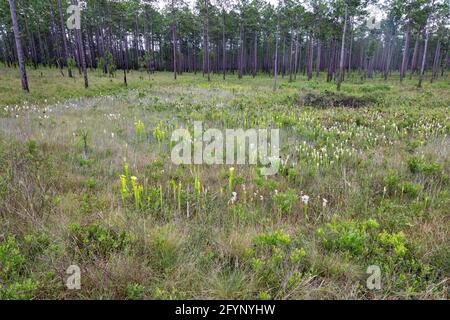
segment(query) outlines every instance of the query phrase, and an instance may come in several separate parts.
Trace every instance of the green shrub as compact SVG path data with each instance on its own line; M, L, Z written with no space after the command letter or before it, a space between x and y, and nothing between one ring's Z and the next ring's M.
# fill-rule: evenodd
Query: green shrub
M335 218L332 223L328 223L324 228L318 228L317 233L323 244L326 248L331 249L345 250L355 254L361 254L368 250L367 245L371 235L380 225L375 220L371 219L364 221L345 221L338 224Z
M4 241L0 243L0 255L1 279L4 281L8 281L16 279L22 273L25 262L25 257L21 253L18 245L14 236L8 236Z
M139 300L143 299L144 295L145 288L141 285L137 283L131 283L129 284L128 284L125 291L126 299L129 300Z
M440 177L444 174L443 168L440 164L422 159L418 157L413 157L409 159L408 158L407 163L410 171L414 174L422 174L426 177L434 176L436 177Z
M33 297L35 293L41 286L40 282L33 280L28 276L26 268L26 262L27 258L23 255L14 236L9 236L0 243L0 299L21 300L34 298Z
M271 232L262 234L257 236L255 240L255 241L257 245L262 247L269 246L277 246L288 245L292 242L290 236L282 231L274 231L276 232Z
M415 174L420 172L421 165L422 167L423 162L420 158L416 157L414 157L409 159L408 159L407 163L410 171Z
M400 180L400 178L395 173L391 172L389 172L384 178L384 183L386 187L387 191L387 192L391 193L396 191L398 187Z
M14 282L9 285L4 285L0 284L0 300L28 300L32 299L36 291L41 287L40 283L29 278L20 281Z
M104 256L117 251L124 250L132 241L131 237L126 231L117 231L111 228L105 228L96 223L81 227L76 224L69 224L68 229L71 237L74 243L81 253L89 255L95 254Z
M389 247L393 252L395 256L397 256L402 257L406 255L407 251L406 244L405 246L406 241L406 237L404 233L402 232L397 233L393 233L391 234L385 231L383 231L379 236L380 243L384 245Z
M417 198L421 190L421 185L419 184L415 184L408 182L406 182L401 185L401 189L403 193L404 194L411 198Z
M36 153L37 149L37 142L34 140L28 140L26 144L27 144L28 152L32 155L34 155Z
M290 189L286 190L288 191L283 192L279 192L275 194L273 198L275 202L276 206L281 212L286 213L290 213L294 204L297 199L297 195L294 190Z

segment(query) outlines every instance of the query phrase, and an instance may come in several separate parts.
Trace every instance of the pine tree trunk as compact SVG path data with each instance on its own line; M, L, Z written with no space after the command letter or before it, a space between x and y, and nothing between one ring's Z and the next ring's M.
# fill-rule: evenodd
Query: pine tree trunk
M208 0L205 0L204 2L206 13L205 20L204 25L205 23L205 63L208 80L209 81L211 81L210 70L210 66L209 47L209 4Z
M295 38L295 52L294 57L295 55L294 66L294 80L298 79L297 78L298 64L298 36L296 33Z
M83 37L81 29L75 29L76 40L78 48L80 63L81 69L83 73L84 79L84 84L85 88L88 88L89 84L88 83L88 77L86 63L85 51L84 46ZM73 4L78 6L78 0L73 0Z
M150 27L151 41L151 48L152 64L152 68L153 74L157 69L157 64L155 52L155 44L153 30L153 24L152 22Z
M290 51L289 49L289 69L290 77L289 81L292 82L293 80L293 62L292 55L293 53L294 37L291 31Z
M278 40L279 24L277 24L277 27L275 36L276 40L275 47L274 68L274 88L273 86L274 93L277 89L277 80L278 72L277 68L278 64Z
M409 20L407 24L407 29L405 33L405 44L403 54L402 64L400 74L400 82L402 82L405 75L408 64L409 52L409 47L411 28L411 24Z
M239 52L238 57L238 69L239 67L238 74L238 78L241 79L243 75L243 56L244 50L243 45L244 47L243 32L243 27L241 22L240 26L239 45L239 49L238 47Z
M444 77L444 74L446 70L448 64L449 58L449 46L447 43L446 55L444 59L443 60L441 72L441 77Z
M65 30L64 25L64 19L62 9L61 0L58 0L58 9L60 20L60 28L63 45L64 53L64 58L68 68L68 75L71 79L73 77L71 68L69 63L68 60L70 57L67 42Z
M0 36L0 54L1 58L0 62L1 60L6 66L7 61L6 50L4 42L3 44L3 40Z
M31 55L31 61L34 67L34 69L37 69L37 57L35 45L33 36L30 30L28 23L28 19L29 18L25 17L25 28L27 35L28 39L28 43Z
M299 41L298 45L299 49L298 47L298 67L297 72L301 72L302 66L302 45Z
M37 29L40 54L40 59L42 63L43 61L44 66L47 66L48 60L48 56L45 45L43 41L40 26L38 22L37 24Z
M386 81L389 75L391 64L393 49L392 39L390 37L388 47L387 59L384 72L384 80Z
M257 45L257 35L258 35L256 30L255 29L254 38L254 50L253 55L254 53L253 60L253 78L257 77L256 76L257 70L257 52L258 54Z
M140 68L140 64L139 60L140 56L140 43L139 38L138 19L138 15L136 12L135 19L135 34L134 38L135 62L136 69L139 70Z
M333 78L333 60L335 55L336 41L334 38L331 42L330 54L328 63L327 82L331 82Z
M223 76L223 80L227 79L226 78L226 47L225 28L225 10L223 10L222 32L222 62Z
M96 28L95 26L95 31L97 39L96 48L97 46L97 53L99 57L104 56L104 51L105 53L104 46L103 35L102 33L101 22L103 18L102 12L100 12L100 9L102 5L100 1L100 0L95 3L97 3L96 8L97 15L98 17L102 17L102 19L98 19L98 22ZM107 70L106 63L105 61L101 67L103 73L106 74Z
M432 76L430 82L432 83L437 77L437 76L439 69L440 58L441 42L439 38L437 41L437 42L435 54L434 59L432 72Z
M309 49L308 56L308 81L312 79L313 73L313 58L314 52L313 37L310 33Z
M317 49L316 72L316 78L318 78L320 73L321 57L321 42L319 38L317 41Z
M337 90L340 91L341 85L341 84L344 80L344 67L345 47L345 42L347 26L347 20L348 8L346 5L345 9L344 26L342 38L341 49L340 58L340 62L339 75L337 83Z
M285 74L285 67L286 51L286 38L287 37L283 36L283 46L282 63L281 70L282 74L282 78L284 78Z
M350 39L350 44L348 58L348 77L350 77L351 71L352 54L353 46L353 37L354 32L353 25L353 17L351 17L350 20L350 26L351 30Z
M421 89L424 76L426 62L428 45L429 39L429 35L428 22L430 18L432 13L434 12L435 0L433 0L432 5L432 7L430 13L429 13L425 23L425 30L426 30L424 47L423 52L421 68L420 72L419 77L418 87Z
M424 76L425 67L426 63L427 53L429 37L429 32L430 31L426 30L425 41L424 46L422 59L420 72L419 77L418 87L421 89Z
M21 79L22 87L23 91L29 92L29 88L26 70L25 63L24 55L22 46L21 39L18 22L15 7L14 0L9 0L9 3L14 35L19 65Z
M172 12L172 20L173 18L172 25L172 33L173 53L173 72L174 78L176 81L177 77L177 57L176 30L176 26L174 5L174 0L172 0L171 6Z
M49 8L48 8L50 12L49 16L50 20L50 43L55 45L49 47L49 55L51 58L55 58L56 65L59 69L61 74L63 77L65 76L63 70L64 64L62 60L64 55L61 51L59 47L57 39L58 35L58 28L54 17L55 15L53 9L53 7L50 3Z
M150 52L151 48L150 47L150 42L148 36L148 24L149 16L148 18L148 13L145 9L144 29L144 50L146 53ZM146 66L147 72L150 76L151 70L151 56L150 54L146 54Z
M124 66L123 64L124 82L125 86L127 86L127 82L128 62L128 49L127 51L128 46L126 34L124 27L123 16L122 15L121 19L122 39L123 37L122 44L123 48L122 49L123 60Z
M413 54L411 65L411 67L409 79L411 80L417 66L417 61L418 49L419 45L420 31L418 31L416 37L416 39Z

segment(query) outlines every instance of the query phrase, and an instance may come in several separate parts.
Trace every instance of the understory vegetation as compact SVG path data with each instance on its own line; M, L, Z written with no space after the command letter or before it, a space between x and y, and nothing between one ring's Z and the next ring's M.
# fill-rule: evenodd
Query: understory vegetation
M175 83L170 73L143 74L138 71L129 71L127 89L121 79L109 78L92 71L90 88L84 91L82 77L62 78L56 69L29 70L29 80L35 89L29 95L20 91L20 80L14 69L0 69L0 294L0 299L395 299L447 299L450 269L449 226L450 188L449 129L450 83L446 77L417 89L416 81L405 79L401 85L397 79L385 81L378 74L363 83L357 73L347 78L338 93L334 83L327 83L325 72L310 81L300 74L296 83L279 78L277 93L272 92L273 80L264 74L243 81L230 74L225 82L218 74L209 82L199 74L182 74ZM281 133L281 166L277 175L264 177L258 165L176 165L171 161L172 131L181 128L191 130L194 121L203 121L204 129L279 128ZM81 270L81 290L66 289L67 267L77 264ZM369 290L366 285L368 267L374 265L381 269L381 290Z

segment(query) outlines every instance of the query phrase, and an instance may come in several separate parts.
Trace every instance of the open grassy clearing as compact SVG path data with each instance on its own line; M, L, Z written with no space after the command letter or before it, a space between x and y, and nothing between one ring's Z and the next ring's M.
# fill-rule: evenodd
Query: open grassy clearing
M307 299L404 298L437 299L448 298L449 263L449 132L450 80L441 80L418 89L415 80L400 85L394 80L385 82L380 79L361 81L357 75L342 85L342 93L336 94L334 82L328 84L322 79L307 82L303 77L292 83L281 79L277 93L272 93L272 79L261 75L241 81L231 75L225 82L217 75L210 84L200 75L184 74L175 83L168 72L150 76L136 72L128 74L129 88L124 88L120 77L113 79L90 74L91 88L84 92L81 79L64 79L54 70L30 71L30 96L21 92L15 71L0 69L0 298L202 299ZM229 166L175 166L170 159L172 130L182 127L191 127L194 120L202 121L207 128L280 128L282 132L282 166L278 175L267 178L260 176L257 166L237 166L231 178ZM65 288L66 268L74 263L82 269L82 290L70 291ZM379 265L382 272L382 289L373 291L366 288L366 268L371 265ZM231 204L230 183L238 199Z

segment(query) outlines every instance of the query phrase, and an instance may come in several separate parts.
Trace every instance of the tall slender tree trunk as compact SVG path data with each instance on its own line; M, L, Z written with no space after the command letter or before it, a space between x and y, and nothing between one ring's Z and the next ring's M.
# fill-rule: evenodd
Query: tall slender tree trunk
M230 44L231 59L230 60L230 70L233 75L235 74L235 59L234 48L233 41L231 41Z
M95 32L97 39L97 53L99 57L104 56L105 50L103 35L102 20L103 22L104 13L100 11L102 6L102 4L100 0L96 1L96 13L98 17L102 17L96 21L98 22L94 32ZM101 67L103 73L105 74L107 73L107 69L106 62L104 62Z
M348 77L350 77L351 71L352 54L353 46L354 29L353 26L353 17L351 17L349 22L350 24L351 31L350 38L350 44L348 58Z
M393 49L393 43L391 36L390 36L388 44L388 49L386 62L384 72L384 80L386 81L389 75L391 64Z
M152 64L152 68L153 74L158 67L157 64L155 52L155 41L153 31L153 23L151 23L151 32L150 30L151 38L151 48Z
M405 34L405 42L403 54L402 64L400 74L400 82L402 82L405 75L406 70L408 65L409 51L409 46L411 30L411 24L410 20L408 20L407 27Z
M122 41L123 50L122 48L123 61L124 65L123 66L123 72L124 82L125 86L127 86L127 82L128 62L128 45L126 33L124 27L123 16L121 16L121 29L123 41L122 39L121 43Z
M144 48L145 52L149 52L151 51L149 38L148 37L148 22L147 22L149 19L147 10L145 10L144 15L145 16L144 23ZM150 76L151 70L151 56L150 54L146 54L146 66L147 72Z
M238 74L238 78L241 79L243 75L243 57L244 49L243 30L243 26L241 21L240 26L239 45L238 51L239 49L238 60L238 69L239 67Z
M426 30L425 39L423 53L422 59L420 72L419 77L418 87L421 89L424 76L426 62L428 45L429 39L429 33L428 29Z
M443 60L441 72L441 77L443 77L445 73L448 63L449 59L449 44L447 44L446 55L444 59Z
M294 57L295 55L294 66L294 80L298 79L297 78L298 64L298 36L296 33L295 38L295 52Z
M341 84L344 80L344 68L345 48L345 37L346 39L347 22L348 8L346 5L345 9L344 26L342 38L341 49L340 58L340 62L339 75L337 83L337 90L340 91L341 85Z
M308 81L312 79L313 73L313 62L314 50L313 37L311 33L310 35L308 55Z
M302 66L302 44L300 41L298 44L299 47L298 52L298 67L297 72L301 72Z
M226 70L227 72L226 63L226 47L225 28L225 10L223 9L222 30L222 62L223 76L223 80L227 79L226 78Z
M71 79L73 77L71 68L69 63L68 60L70 57L68 48L67 43L66 35L64 25L64 18L62 10L61 0L58 0L58 8L60 24L61 34L63 45L64 54L64 58L68 68L68 75Z
M420 31L418 31L416 35L416 39L411 64L409 79L411 80L417 66L417 59L419 44L420 35Z
M136 13L135 18L135 29L134 42L135 60L135 66L138 71L140 68L140 60L139 62L140 54L140 41L139 37L138 20L138 13Z
M316 78L318 78L320 73L321 57L321 43L320 39L317 39L317 49L316 72Z
M285 70L286 50L286 38L284 34L283 36L283 45L282 62L281 70L282 74L282 78L284 78L285 74Z
M428 45L429 39L429 33L428 22L430 18L434 11L435 1L436 0L433 0L432 5L432 7L430 13L429 13L425 23L425 40L423 52L421 67L419 78L418 87L421 88L424 76L426 62Z
M16 45L17 54L19 65L21 79L22 87L23 91L29 92L29 88L26 70L25 63L24 55L22 46L21 39L18 22L15 7L14 0L9 0L10 11L13 27L14 36Z
M174 78L176 81L177 77L177 49L176 30L175 10L175 0L172 0L171 4L172 16L173 21L172 22L172 32L173 52L173 72Z
M292 82L293 80L293 61L292 56L293 52L294 38L292 31L291 34L290 48L289 53L289 69L290 77L289 81Z
M433 64L432 72L432 76L430 82L432 83L437 77L437 76L439 69L440 60L441 42L439 38L437 41L437 42L435 54Z
M109 51L114 55L114 48L112 38L112 27L111 8L110 1L107 1L107 7L106 5L108 19L107 20L107 43ZM119 42L121 41L119 38Z
M37 70L37 55L34 38L32 33L31 33L28 22L28 17L25 17L25 29L27 34L30 53L31 53L31 60L35 70L36 68Z
M0 33L2 40L2 48L4 48L4 52L5 62L9 68L10 66L11 68L11 55L10 51L11 51L8 44L8 38L7 34L4 29L0 27Z
M257 77L256 76L257 70L257 58L258 52L257 48L258 34L256 30L255 29L254 36L254 50L253 55L254 53L253 60L253 78Z
M48 5L50 22L50 39L49 43L53 45L48 46L49 50L49 57L55 58L55 62L57 67L58 67L60 72L63 77L65 76L63 70L64 64L62 60L64 55L65 54L61 53L62 50L58 44L57 37L58 39L58 29L57 25L55 21L55 16L53 8L53 7L50 2ZM48 45L48 43L45 39L45 41Z
M333 38L331 42L330 48L330 52L328 62L328 63L327 82L331 82L333 78L333 61L335 53L336 47L336 40Z
M273 87L274 93L277 89L277 83L278 69L277 71L278 63L278 39L279 27L279 23L277 23L277 27L275 36L276 40L275 46L274 63L274 85Z
M84 79L84 84L85 88L88 88L89 84L88 83L88 76L87 72L86 59L84 46L83 35L81 29L75 29L76 40L79 54L80 64L83 73ZM74 5L78 6L78 0L72 0Z
M7 45L3 43L3 39L0 39L0 53L1 57L2 57L0 61L2 61L6 66L7 61L6 46Z
M209 2L210 1L206 0L204 1L205 9L205 14L206 12L204 25L205 27L205 37L204 41L205 45L205 64L208 80L209 81L211 81L210 71L210 67L209 46Z

